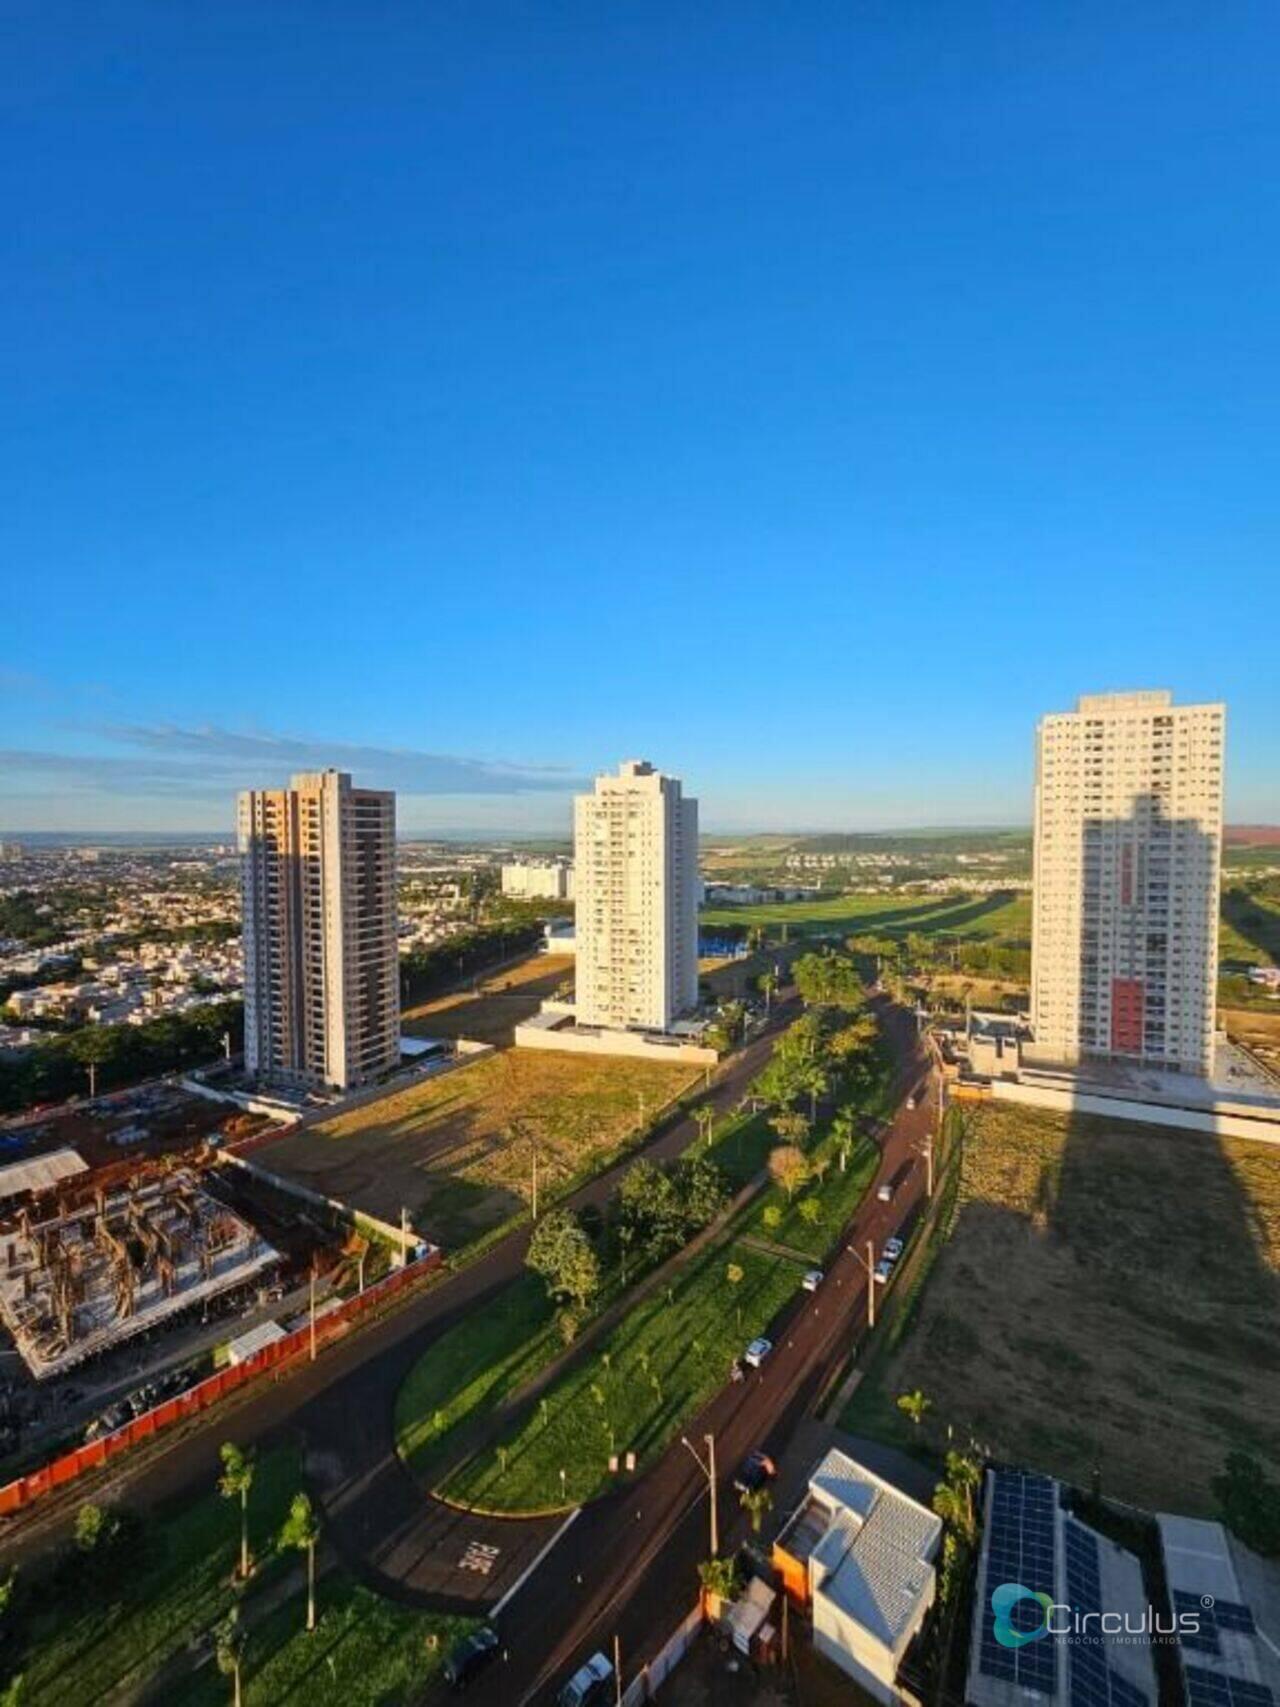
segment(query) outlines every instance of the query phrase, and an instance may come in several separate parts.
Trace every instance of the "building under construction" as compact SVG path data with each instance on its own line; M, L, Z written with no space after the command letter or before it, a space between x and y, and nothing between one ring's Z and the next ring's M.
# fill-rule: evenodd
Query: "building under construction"
M264 1277L281 1259L250 1225L202 1189L197 1172L182 1168L148 1177L137 1175L113 1188L83 1186L70 1205L64 1197L52 1214L38 1203L19 1209L0 1229L0 1316L35 1379L50 1378L229 1290Z

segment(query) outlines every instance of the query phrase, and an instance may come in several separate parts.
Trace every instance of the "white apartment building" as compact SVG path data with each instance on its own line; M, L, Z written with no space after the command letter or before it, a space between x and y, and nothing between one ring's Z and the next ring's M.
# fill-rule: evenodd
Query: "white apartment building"
M553 861L508 863L501 866L501 891L503 895L519 899L572 900L575 894L573 865L563 860Z
M238 798L238 840L243 859L245 1050L247 1071L272 1079L346 1089L378 1078L399 1063L399 972L397 938L395 794L352 787L350 774L328 770L294 776L288 789L244 791Z
M698 996L697 943L697 801L683 796L680 780L659 774L648 761L632 760L622 763L617 774L597 776L593 792L575 799L576 946L575 1013L577 1025L666 1032L676 1018L696 1007Z
M1212 1074L1223 797L1225 709L1221 704L1176 706L1166 690L1083 696L1075 712L1048 715L1038 725L1034 821L1032 1016L1036 1056L1071 1066L1090 1056L1117 1057L1205 1076Z

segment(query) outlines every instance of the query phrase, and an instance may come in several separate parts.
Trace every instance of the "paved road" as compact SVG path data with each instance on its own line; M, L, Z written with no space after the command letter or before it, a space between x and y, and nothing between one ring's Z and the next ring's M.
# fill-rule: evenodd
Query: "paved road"
M491 1520L500 1539L487 1541L472 1519L462 1541L462 1520L448 1521L423 1496L393 1452L390 1414L403 1376L437 1335L497 1293L521 1272L529 1234L523 1227L498 1244L479 1261L323 1352L315 1364L266 1383L230 1411L218 1409L172 1443L139 1460L125 1459L91 1490L95 1499L125 1498L140 1511L208 1489L219 1474L218 1448L223 1439L266 1445L283 1438L301 1438L337 1551L368 1581L397 1598L458 1609L493 1603L514 1583L541 1545L547 1525ZM90 1491L76 1488L64 1499L42 1503L9 1524L0 1541L0 1555L8 1562L28 1557L69 1536L76 1506ZM721 1112L735 1107L769 1055L778 1030L796 1016L800 1005L792 993L775 1004L771 1023L727 1067L710 1098ZM644 1151L656 1159L674 1157L696 1140L696 1125L688 1117L661 1133ZM585 1185L568 1200L575 1208L606 1202L634 1154ZM499 1547L497 1554L470 1553L468 1567L488 1557L489 1571L462 1566L470 1542Z
M558 1684L597 1647L611 1653L615 1633L621 1639L626 1677L652 1656L697 1597L696 1564L709 1553L705 1479L678 1441L632 1488L586 1507L497 1621L508 1659L472 1688L481 1707L520 1707L551 1700ZM871 1193L848 1229L846 1241L816 1296L801 1293L776 1334L776 1349L762 1371L722 1390L687 1430L699 1448L706 1432L715 1434L720 1482L721 1549L746 1527L730 1485L737 1464L757 1445L780 1457L798 1423L808 1414L865 1329L867 1280L846 1244L874 1240L876 1248L919 1213L925 1182L919 1147L930 1131L933 1110L922 1097L915 1111L902 1106L885 1140L876 1185L909 1169L889 1205ZM928 1070L916 1040L914 1022L901 1010L885 1009L885 1021L897 1054L902 1095L923 1081Z

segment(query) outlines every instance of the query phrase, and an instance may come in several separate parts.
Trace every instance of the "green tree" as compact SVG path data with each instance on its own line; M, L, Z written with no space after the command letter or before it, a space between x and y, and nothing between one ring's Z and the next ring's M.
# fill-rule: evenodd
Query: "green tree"
M246 1642L246 1634L242 1626L239 1606L234 1604L215 1628L214 1637L214 1647L216 1663L220 1674L232 1678L234 1707L241 1707L241 1671Z
M708 1103L699 1105L694 1111L694 1120L697 1125L701 1141L709 1147L714 1129L716 1116L714 1107Z
M740 1504L749 1516L752 1532L759 1535L764 1517L772 1510L774 1502L772 1492L766 1486L755 1489L742 1489L740 1495Z
M1214 1478L1211 1485L1220 1509L1222 1520L1246 1546L1267 1557L1280 1556L1280 1485L1268 1478L1259 1460L1245 1452L1236 1450L1227 1455L1222 1472Z
M715 1557L701 1562L698 1567L699 1578L704 1592L726 1601L734 1600L741 1589L741 1579L736 1559Z
M771 1013L772 998L779 985L779 975L776 968L770 967L759 976L758 986L765 999L766 1014Z
M653 1263L682 1245L685 1235L685 1214L672 1176L648 1158L641 1158L628 1169L620 1183L617 1195L618 1216L622 1227L630 1229L634 1242Z
M850 957L829 949L801 956L793 963L792 974L796 987L807 1007L832 1007L853 1011L865 1006L866 993L856 962Z
M319 1517L305 1491L299 1491L293 1499L279 1538L281 1547L305 1552L307 1564L307 1599L306 1630L311 1633L315 1627L315 1562L316 1548L321 1532Z
M783 1145L773 1149L768 1156L768 1170L775 1182L780 1185L786 1194L789 1202L793 1200L795 1192L805 1183L809 1176L809 1163L802 1150L793 1145Z
M573 1212L566 1208L553 1210L540 1220L532 1234L525 1265L544 1279L550 1298L574 1305L580 1311L585 1311L599 1289L599 1261L590 1240Z
M918 1429L928 1411L932 1408L932 1401L919 1389L897 1395L896 1406L910 1419L914 1426Z
M219 1492L228 1500L239 1500L241 1515L241 1552L239 1572L242 1579L247 1580L250 1573L250 1559L248 1533L248 1496L254 1480L255 1462L252 1449L244 1450L231 1442L224 1442L220 1448L220 1456L224 1471L218 1482Z
M691 1233L709 1225L721 1211L727 1199L727 1192L723 1174L714 1161L704 1155L682 1157L676 1164L671 1177L675 1200L679 1208L686 1233Z
M802 1199L797 1208L797 1212L803 1221L810 1227L815 1226L822 1216L822 1208L820 1200L815 1195L809 1195Z

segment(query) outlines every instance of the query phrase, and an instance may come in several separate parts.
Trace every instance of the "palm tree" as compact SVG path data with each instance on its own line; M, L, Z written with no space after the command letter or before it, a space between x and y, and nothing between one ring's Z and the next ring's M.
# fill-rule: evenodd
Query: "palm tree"
M932 1407L932 1401L919 1389L898 1395L896 1402L897 1406L912 1422L918 1430L925 1415Z
M766 1005L766 1015L770 1014L772 997L779 985L779 976L776 968L771 967L760 976L759 985L765 997Z
M773 1507L774 1502L772 1493L766 1486L756 1489L743 1489L740 1494L740 1504L749 1516L753 1534L759 1534L764 1517Z
M694 1117L703 1143L709 1146L715 1122L715 1109L709 1104L702 1104L694 1112Z
M970 1533L969 1507L963 1490L943 1481L934 1490L932 1504L934 1512L956 1531L968 1537Z
M845 1172L855 1136L855 1112L850 1106L840 1110L832 1121L831 1132L839 1151L841 1173Z
M216 1663L221 1674L233 1678L233 1707L241 1707L241 1670L246 1640L246 1635L240 1623L240 1610L238 1605L233 1605L214 1631Z
M320 1534L319 1517L305 1491L300 1491L294 1497L285 1523L280 1534L280 1546L305 1551L307 1558L308 1588L306 1629L309 1633L315 1629L315 1553Z
M949 1450L946 1455L946 1481L963 1494L967 1512L967 1530L971 1535L975 1530L974 1493L981 1481L982 1471L979 1463L967 1454L956 1450Z
M219 1449L224 1471L218 1483L219 1491L225 1499L240 1499L241 1513L241 1545L240 1576L246 1580L250 1573L250 1562L247 1519L247 1502L255 1471L253 1450L243 1450L231 1442L225 1442Z

